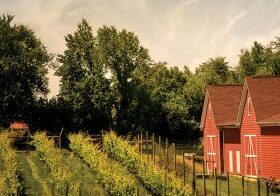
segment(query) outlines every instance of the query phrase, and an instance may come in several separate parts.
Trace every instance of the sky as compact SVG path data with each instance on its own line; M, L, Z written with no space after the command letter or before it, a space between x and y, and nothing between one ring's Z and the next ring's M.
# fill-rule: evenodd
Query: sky
M186 64L192 71L201 63L218 56L225 56L232 67L238 64L238 56L242 48L250 48L254 41L259 41L265 45L274 40L276 36L280 37L280 0L233 0L229 1L225 0L0 0L0 13L3 14L9 13L15 16L14 22L28 25L42 41L51 53L58 54L62 54L66 47L65 44L64 36L74 31L83 17L89 21L95 31L104 25L113 25L119 30L126 29L135 33L139 38L142 45L149 50L151 57L156 61L164 61L168 62L169 66L175 66L182 67ZM55 96L59 91L59 78L53 75L53 71L50 70L49 75L50 92L49 97Z

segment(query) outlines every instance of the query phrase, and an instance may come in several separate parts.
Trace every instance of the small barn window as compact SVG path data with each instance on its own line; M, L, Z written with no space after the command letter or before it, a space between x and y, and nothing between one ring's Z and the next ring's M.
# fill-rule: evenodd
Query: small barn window
M251 112L251 98L248 98L248 116L250 116Z

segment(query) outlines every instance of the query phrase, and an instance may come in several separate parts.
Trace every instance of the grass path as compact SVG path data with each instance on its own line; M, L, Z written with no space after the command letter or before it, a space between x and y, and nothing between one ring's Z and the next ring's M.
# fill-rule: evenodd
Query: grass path
M42 195L51 196L51 192L47 183L43 175L42 174L46 172L42 166L39 162L40 160L36 157L35 153L32 153L28 155L24 154L20 153L22 154L18 154L18 158L20 166L22 170L23 177L25 181L26 193L28 195L35 195L33 196Z
M80 182L81 184L81 195L84 196L93 196L91 195L100 196L107 195L105 191L98 182L95 175L91 172L90 168L85 164L76 156L75 157L72 152L70 155L68 151L64 151L63 159L63 163L68 167L74 176L74 178Z
M39 170L38 168L32 159L30 157L26 159L27 162L30 167L32 175L32 176L36 181L41 182L41 183L43 190L44 195L51 195L51 193L48 188L47 184L39 175Z

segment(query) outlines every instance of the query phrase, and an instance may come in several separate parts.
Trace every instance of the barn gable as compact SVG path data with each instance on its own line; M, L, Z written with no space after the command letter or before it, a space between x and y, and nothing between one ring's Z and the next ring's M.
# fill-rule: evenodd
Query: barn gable
M256 117L256 123L262 126L280 126L280 76L275 76L271 77L246 77L244 82L239 110L237 118L237 125L240 126L242 118L246 100L247 92L249 92L251 97L252 103Z
M201 121L201 129L203 130L204 136L205 146L204 151L206 167L208 172L216 168L218 172L224 172L225 165L223 161L228 159L228 155L224 156L224 150L233 149L229 148L233 145L238 150L235 146L239 144L241 140L237 137L230 136L230 134L234 134L234 136L237 129L231 128L236 126L236 118L238 110L238 106L240 101L242 86L232 85L221 85L217 86L209 86L207 87L202 116ZM228 144L224 144L224 137L228 138ZM224 129L227 129L227 131L223 132ZM234 139L235 140L231 141L233 137Z
M203 129L205 125L205 121L207 110L210 101L212 108L213 114L214 120L215 118L215 123L218 128L231 128L236 126L236 117L238 113L238 107L240 102L242 86L238 85L211 85L207 87L204 103L201 121L201 129Z
M269 178L272 176L280 180L280 173L274 169L279 168L280 164L278 161L280 159L280 155L276 149L279 149L280 133L280 77L275 77L246 77L244 82L239 110L237 120L237 124L240 128L242 156L241 160L242 170L242 175L248 176Z

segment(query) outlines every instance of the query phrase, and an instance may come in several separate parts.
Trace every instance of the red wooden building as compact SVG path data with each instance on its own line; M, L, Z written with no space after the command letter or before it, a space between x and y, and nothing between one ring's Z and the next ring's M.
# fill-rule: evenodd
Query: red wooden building
M204 133L204 147L205 145L204 155L206 167L209 171L216 167L219 173L228 172L234 174L252 177L262 177L267 178L274 177L280 180L280 86L280 77L246 77L243 86L208 86L206 93L201 121L201 128Z

